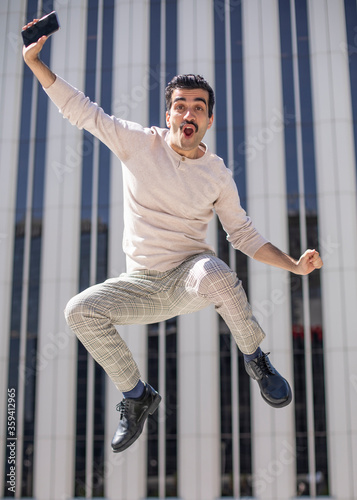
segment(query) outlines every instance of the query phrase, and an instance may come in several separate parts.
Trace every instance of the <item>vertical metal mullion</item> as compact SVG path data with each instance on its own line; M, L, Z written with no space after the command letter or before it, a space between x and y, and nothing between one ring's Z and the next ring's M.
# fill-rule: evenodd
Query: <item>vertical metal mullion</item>
M86 498L91 498L93 494L93 463L94 441L94 431L95 369L95 362L92 356L88 356L87 373L87 406L86 445ZM90 257L90 273L89 277L90 285L96 284L97 266L97 248L98 226L98 195L99 173L99 158L100 146L98 138L94 138L93 147L93 168L92 191L91 222ZM95 101L100 104L101 90L102 45L103 23L103 0L98 0L98 7L97 34L96 61L95 90Z
M34 177L35 161L35 146L38 91L38 81L33 77L33 83L31 105L30 140L29 150L27 191L24 238L24 255L21 308L20 339L18 377L17 416L17 438L16 471L16 478L15 497L20 498L21 494L24 435L24 417L25 395L26 371L27 330L28 314L28 301L30 266L31 236L32 216L32 208Z
M302 280L303 306L304 338L306 389L307 415L308 441L308 455L310 484L310 497L316 497L316 474L314 424L313 380L312 367L311 336L310 335L311 327L309 301L310 303L308 277L303 275ZM300 237L302 250L307 248L307 231L304 182L303 152L301 115L298 59L297 36L295 9L295 0L290 0L291 4L291 27L292 37L294 90L296 121L297 157L299 196L300 228Z
M163 96L166 84L165 78L166 74L166 35L165 37L166 29L166 0L161 0L160 23L160 38L161 42L160 47L160 96ZM160 126L165 127L166 120L165 119L165 100L162 98L160 98Z
M231 349L230 347L231 355L231 390L232 412L232 440L233 480L233 494L234 498L240 498L240 446L239 423L239 389L238 378L239 374L238 365L238 352L236 342L231 334Z
M234 151L233 128L233 103L232 72L231 39L230 16L230 0L225 0L225 43L226 65L226 92L227 96L226 101L227 127L227 136L228 166L234 173ZM233 251L234 256L234 250L230 244L230 247Z
M100 144L98 139L94 137L93 154L93 171L92 194L91 235L90 284L93 285L96 283L97 267L97 241L98 211L98 196L99 174L99 160ZM102 60L103 16L103 0L99 0L98 5L97 43L96 58L95 95L95 99L97 103L101 103L101 80Z
M159 407L158 432L158 484L159 498L162 499L166 498L166 410L165 405L162 403ZM160 95L164 95L166 67L166 0L161 0L160 11ZM159 335L159 365L158 369L159 373L159 392L165 399L166 391L166 322L160 322L158 331ZM165 101L161 97L160 102L160 125L165 127Z
M231 372L231 397L232 417L232 464L233 486L233 494L234 498L239 498L240 494L240 450L239 427L239 386L238 379L239 375L238 364L238 352L236 343L231 333L230 338ZM226 69L226 103L227 125L227 150L228 156L227 160L229 169L234 173L234 149L233 126L233 98L232 75L231 33L230 14L230 0L225 0L225 39ZM235 260L235 249L229 244L229 265L233 269Z
M164 404L159 405L158 434L158 461L159 465L158 470L158 475L159 499L166 499L166 408ZM166 322L160 322L158 331L159 335L159 362L158 360L159 368L159 393L165 398L166 392Z
M86 473L85 490L86 498L92 498L93 486L93 441L94 419L93 415L94 405L94 391L95 365L92 357L88 355L87 374L87 409L86 416L87 414L86 437Z

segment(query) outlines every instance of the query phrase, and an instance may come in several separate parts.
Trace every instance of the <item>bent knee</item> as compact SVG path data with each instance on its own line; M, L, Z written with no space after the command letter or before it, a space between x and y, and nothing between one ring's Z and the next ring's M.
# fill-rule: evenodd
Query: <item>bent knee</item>
M79 294L70 299L65 308L64 311L65 318L68 325L72 330L76 331L79 325L83 324L83 322L87 322L90 317L93 316L94 312L93 304L89 297L85 297L81 294Z
M218 292L225 289L233 288L236 284L238 280L236 273L230 269L228 265L218 258L214 256L206 258L196 264L194 272L195 287L199 294L207 296Z
M70 299L64 310L65 319L70 328L75 331L79 326L88 325L92 322L96 322L104 320L107 321L108 317L107 302L103 300L103 295L101 291L101 285L96 285L87 289Z
M71 298L67 304L64 310L64 313L65 319L69 327L71 328L75 325L79 318L82 314L83 310L82 306L80 302L77 298L79 296L74 296L76 297Z

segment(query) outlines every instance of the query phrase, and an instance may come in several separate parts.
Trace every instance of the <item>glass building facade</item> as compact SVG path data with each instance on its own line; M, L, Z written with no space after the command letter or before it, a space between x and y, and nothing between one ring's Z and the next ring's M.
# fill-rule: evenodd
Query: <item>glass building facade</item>
M0 488L2 497L49 499L74 498L215 500L221 498L291 499L300 498L357 498L357 431L355 413L357 409L356 330L353 320L357 299L357 166L357 9L355 0L25 0L6 0L0 4L0 94L2 114L0 124L0 389L2 401L0 420ZM211 82L216 94L215 119L206 141L232 172L243 205L262 234L295 258L311 247L321 251L325 267L304 278L259 264L231 248L218 219L210 226L208 238L215 246L217 255L239 274L255 314L268 335L261 348L271 352L272 363L290 380L294 395L292 404L279 412L267 406L245 372L243 360L224 321L211 309L153 325L124 327L120 330L147 380L162 393L163 403L148 421L142 438L124 454L113 455L109 443L118 423L115 408L122 396L65 325L63 309L72 295L125 270L125 257L121 249L123 213L120 161L98 140L64 121L21 59L21 25L52 10L57 10L62 28L47 41L40 56L53 70L81 90L108 113L143 124L165 127L165 84L177 73L200 73Z

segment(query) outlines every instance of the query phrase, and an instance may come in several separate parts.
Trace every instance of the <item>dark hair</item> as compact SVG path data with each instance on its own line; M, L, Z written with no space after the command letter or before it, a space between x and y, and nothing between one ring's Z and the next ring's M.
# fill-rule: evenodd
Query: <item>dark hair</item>
M200 88L204 90L208 91L209 96L208 107L208 115L210 119L212 117L215 100L214 91L208 83L203 77L199 75L189 74L183 75L178 75L173 78L168 84L165 90L166 110L170 112L172 102L172 94L174 90L178 88L189 89L195 89Z

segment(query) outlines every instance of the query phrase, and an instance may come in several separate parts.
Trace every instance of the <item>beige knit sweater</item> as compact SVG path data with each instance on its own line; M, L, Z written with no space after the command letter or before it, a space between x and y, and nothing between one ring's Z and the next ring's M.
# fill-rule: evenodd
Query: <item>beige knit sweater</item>
M214 250L205 240L208 224L216 212L224 228L233 247L252 257L259 248L267 242L254 228L250 219L241 207L238 192L230 171L219 157L211 152L206 145L202 144L206 154L195 160L182 157L171 148L166 141L168 130L155 127L146 128L138 124L107 115L97 104L59 77L45 91L61 112L71 123L81 129L85 129L101 140L122 161L124 193L124 224L123 247L127 257L127 272L143 269L165 271L177 266L185 259L195 254Z

